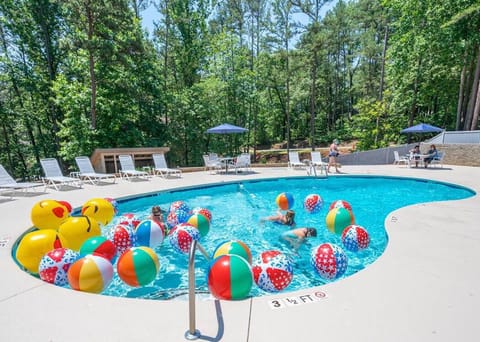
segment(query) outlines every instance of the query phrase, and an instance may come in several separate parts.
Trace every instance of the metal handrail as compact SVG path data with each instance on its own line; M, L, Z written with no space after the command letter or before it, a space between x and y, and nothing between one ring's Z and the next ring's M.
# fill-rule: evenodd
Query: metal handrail
M210 258L204 248L195 240L193 240L189 252L189 261L188 268L189 286L188 290L189 306L189 330L185 334L185 338L189 340L194 340L199 339L201 335L200 331L196 329L195 289L195 254L197 247L204 256L210 261Z

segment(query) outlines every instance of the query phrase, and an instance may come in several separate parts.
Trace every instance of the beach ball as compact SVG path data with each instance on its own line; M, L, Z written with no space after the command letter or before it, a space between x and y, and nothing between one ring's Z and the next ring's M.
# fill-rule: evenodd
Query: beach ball
M64 220L69 216L69 212L67 207L63 204L55 200L43 200L38 202L32 207L31 212L31 220L34 226L40 229L57 229Z
M352 207L349 202L348 202L344 200L336 200L332 202L329 207L329 210L331 210L335 208L344 208L350 211L352 211Z
M134 230L131 226L127 225L117 224L112 230L110 239L116 247L117 255L120 255L130 248L135 246L137 242L137 238Z
M190 209L187 204L183 201L175 201L170 205L169 212L174 212L179 210L187 212L187 213L190 212Z
M101 293L110 283L113 277L113 266L109 260L101 256L90 254L80 259L71 265L68 271L68 281L71 288L75 290L93 293Z
M187 220L187 224L188 223L195 227L199 230L201 237L203 237L207 235L209 231L210 227L210 222L206 216L199 214L194 214Z
M193 214L200 214L204 216L210 221L212 220L212 215L210 211L208 209L200 207L196 207L190 212Z
M347 267L348 261L347 257L345 253L342 248L334 244L328 243L324 243L312 249L311 254L311 258L310 260L312 265L319 275L324 279L330 280L337 279L342 276L345 272Z
M137 239L137 244L140 246L144 246L152 248L159 246L163 243L164 237L164 230L162 226L157 222L153 220L147 219L149 220L144 220L139 223L136 228L135 232Z
M98 222L103 225L107 225L113 218L115 214L115 210L113 204L105 198L96 198L92 199L83 204L81 212L83 216L87 216L94 219Z
M106 258L113 263L117 252L114 243L110 240L103 236L96 236L88 238L81 246L80 249L80 256L84 257L89 254L94 254L102 256Z
M272 292L280 291L287 287L291 283L293 276L293 263L291 259L279 251L275 250L269 250L261 253L253 262L252 269L254 280L258 287L265 291Z
M336 207L329 211L326 217L326 224L328 229L333 233L341 235L346 227L350 225L355 223L355 219L352 212L344 208L340 207Z
M170 211L167 216L167 225L171 228L181 223L186 223L190 215L188 212L181 209L179 209L174 211Z
M250 249L244 242L237 240L233 240L229 241L223 242L216 247L213 253L213 259L223 255L231 254L235 255L243 257L250 265L252 261L252 257Z
M346 249L355 252L364 249L368 247L370 242L370 238L368 232L364 227L357 225L348 225L344 230L342 234L342 243Z
M127 284L133 287L137 287L146 285L153 281L156 277L160 266L158 257L152 249L144 246L133 247L122 254L118 260L117 265L117 271L120 278L123 281Z
M135 228L141 221L142 220L133 213L125 213L127 214L123 214L119 219L118 224L123 225L127 225L131 227L131 228Z
M249 295L253 283L251 267L248 262L243 258L236 255L223 255L211 261L207 273L207 279L208 287L212 295L217 299L232 300L237 300L245 298Z
M293 195L287 192L282 192L284 193L280 193L276 198L276 203L278 207L282 210L287 210L292 208L294 204L294 200Z
M41 279L46 282L60 286L68 285L68 280L67 273L70 266L81 256L77 252L67 248L56 248L45 254L42 258L39 265L39 270L38 272Z
M114 213L115 215L118 214L118 203L115 199L110 197L106 197L105 200L109 201L112 205L114 209Z
M184 224L179 224L174 227L170 232L168 236L170 243L174 249L178 252L183 253L189 253L190 248L191 244L194 240L198 242L200 238L200 234L197 228L187 223L182 223Z
M312 213L316 213L320 211L323 205L323 200L320 195L316 194L310 194L305 198L304 203L304 207L307 212Z
M66 240L67 247L72 249L76 251L79 251L82 244L89 238L95 236L101 235L101 230L99 225L95 219L85 216L71 216L64 221L60 226L58 230L60 234L62 234Z
M51 229L42 229L25 234L21 239L16 250L16 260L26 269L30 272L35 274L38 273L39 264L44 255L54 249L64 247L66 246L66 240L62 235L55 230Z

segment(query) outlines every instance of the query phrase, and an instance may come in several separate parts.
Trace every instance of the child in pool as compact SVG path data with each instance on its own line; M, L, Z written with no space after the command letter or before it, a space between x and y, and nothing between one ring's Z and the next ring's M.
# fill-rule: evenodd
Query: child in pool
M281 239L289 243L294 249L298 249L303 242L304 242L306 238L312 237L316 237L317 235L317 230L314 228L306 227L302 227L304 228L299 228L287 231L281 234Z
M278 211L276 215L271 216L263 218L261 221L271 221L282 224L290 226L294 226L295 224L294 217L295 219L295 212L292 210L287 210L283 215L282 212Z

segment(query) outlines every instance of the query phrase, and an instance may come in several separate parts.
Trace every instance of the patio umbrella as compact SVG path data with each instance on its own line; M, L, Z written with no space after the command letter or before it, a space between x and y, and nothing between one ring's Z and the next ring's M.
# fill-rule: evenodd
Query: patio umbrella
M225 123L218 126L211 128L206 131L208 133L224 134L239 133L243 133L247 131L248 131L248 129L233 125Z
M441 132L444 130L443 129L438 127L423 123L421 123L414 126L409 127L402 130L401 129L401 133L424 133L437 132Z

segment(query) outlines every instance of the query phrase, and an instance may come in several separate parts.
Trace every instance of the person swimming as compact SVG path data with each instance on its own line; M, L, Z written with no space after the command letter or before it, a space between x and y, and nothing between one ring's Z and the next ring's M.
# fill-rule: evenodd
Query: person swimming
M266 217L260 220L263 221L270 221L290 226L294 226L295 224L295 212L292 210L287 210L284 215L282 212L278 211L276 215Z
M298 249L300 246L305 240L306 239L310 237L315 237L317 236L317 232L316 228L307 227L303 227L301 228L293 229L285 232L281 234L280 238L284 241L288 242L294 249Z

